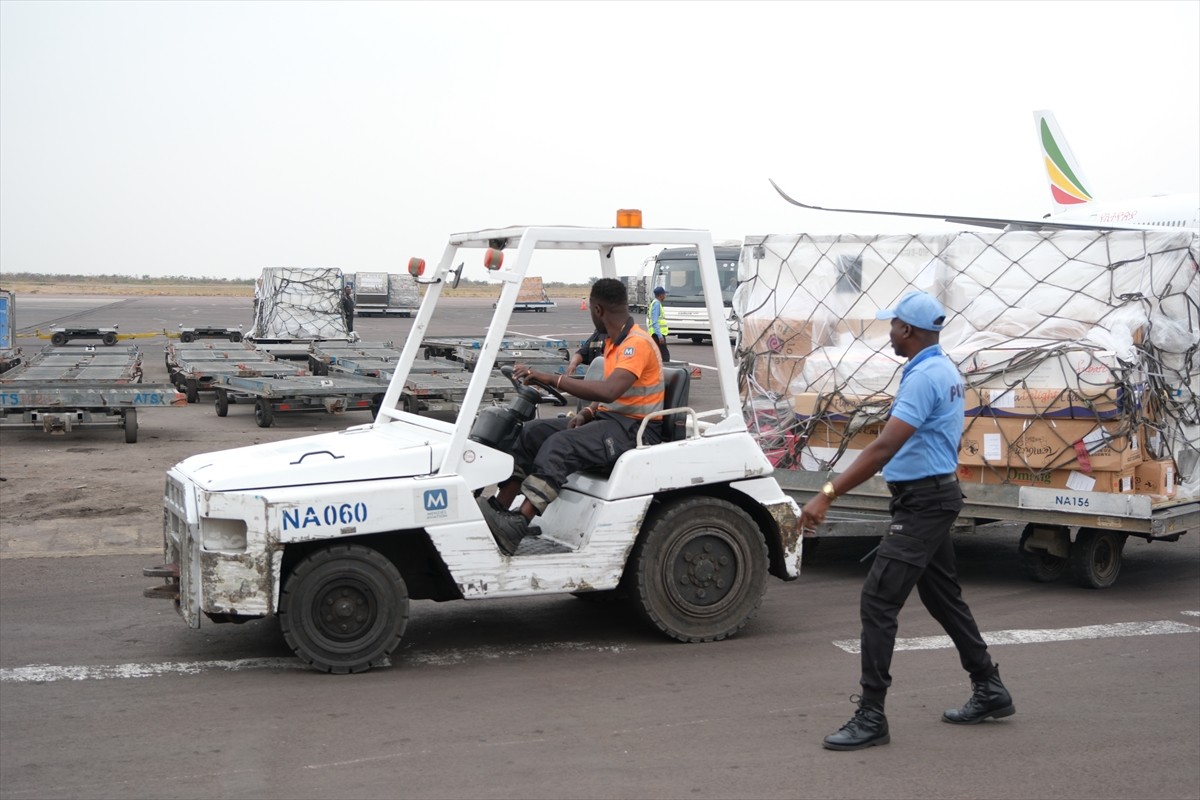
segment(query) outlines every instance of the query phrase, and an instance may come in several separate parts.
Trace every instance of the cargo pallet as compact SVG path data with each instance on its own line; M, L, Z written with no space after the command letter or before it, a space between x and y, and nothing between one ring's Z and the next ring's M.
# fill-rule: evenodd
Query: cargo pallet
M439 356L432 356L415 362L401 392L404 411L417 414L424 412L456 413L460 408L470 381L470 375L464 362ZM315 370L319 368L329 375L341 374L373 377L390 382L401 353L385 344L365 343L327 347L323 343L313 348L312 364ZM513 389L511 382L497 375L488 380L484 396L496 402L503 402Z
M321 412L337 414L352 411L369 411L374 418L387 389L387 381L363 376L328 376L300 375L276 377L257 377L227 374L218 376L214 384L216 414L225 418L231 405L253 403L256 424L260 427L271 427L278 413Z
M308 368L290 361L282 361L267 353L248 345L233 347L222 347L209 343L197 343L177 344L167 344L165 351L165 360L169 377L178 390L185 393L188 403L197 403L201 392L213 391L221 375L237 375L251 377L279 377L308 374Z
M0 375L0 428L43 430L48 433L64 434L83 427L110 427L123 429L126 443L136 443L138 434L137 408L142 407L170 407L186 405L186 397L176 392L172 385L142 384L141 352L136 346L100 351L94 349L60 348L50 345L23 364Z

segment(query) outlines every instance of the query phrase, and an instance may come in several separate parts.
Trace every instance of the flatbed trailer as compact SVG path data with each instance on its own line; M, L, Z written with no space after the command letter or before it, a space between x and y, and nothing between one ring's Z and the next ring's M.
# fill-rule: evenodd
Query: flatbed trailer
M433 356L415 361L401 392L404 409L412 413L457 413L463 401L471 377L464 362L439 356ZM314 365L320 364L329 375L347 375L368 376L390 381L399 363L400 351L369 342L359 347L354 346L323 349L315 346L313 353ZM488 400L502 403L514 389L508 379L495 375L487 383L484 395Z
M512 366L519 363L554 372L563 372L572 352L566 340L555 339L507 338L502 340L500 350L497 354L494 369L498 370L505 366ZM472 371L480 356L483 340L475 337L426 337L421 344L426 358L442 357L462 362L468 372Z
M1150 541L1174 541L1187 532L1200 532L1200 499L1168 499L1155 502L1153 496L1140 494L1078 491L1013 485L961 483L965 504L956 523L955 533L972 533L977 526L997 522L1025 523L1018 547L1023 571L1034 580L1045 582L1055 580L1069 570L1078 583L1091 588L1106 588L1116 581L1126 537L1132 536ZM887 533L891 495L884 480L877 475L839 498L820 529L820 537L881 536ZM778 469L773 473L781 488L801 506L817 494L829 476L821 471Z
M169 407L186 405L186 398L171 385L142 384L142 354L136 346L103 351L57 348L51 344L20 366L0 375L0 428L33 429L55 434L64 434L83 427L112 427L124 430L126 443L136 443L138 432L137 408L142 407Z
M524 311L541 312L545 312L549 309L557 307L555 301L549 300L532 300L528 301L518 301L514 306L513 310L517 312Z
M400 351L395 348L392 342L376 342L336 340L314 342L310 347L308 357L310 371L315 375L325 375L329 373L331 366L348 359L371 359L386 362L398 356ZM365 372L358 372L355 374L368 374ZM355 372L353 369L344 371Z
M198 402L200 391L214 391L220 375L237 375L253 377L279 377L310 374L308 368L295 362L279 360L270 354L244 344L233 347L222 347L207 343L193 343L183 344L168 344L165 350L165 362L172 383L185 394L189 403Z
M465 361L477 360L479 351L483 348L484 340L476 336L427 336L420 343L424 357L440 356ZM564 339L546 339L523 337L505 337L501 342L501 350L535 350L544 349L567 352L569 357L569 342Z
M259 377L236 375L221 375L214 384L216 413L220 417L227 416L229 406L240 402L253 403L256 424L260 427L271 427L277 413L315 412L340 413L351 411L368 411L375 415L388 387L388 381L365 376L334 375L330 376L301 375L277 377Z
M283 360L308 362L312 348L323 343L319 340L283 340L255 339L254 346L257 350ZM347 340L330 340L334 341L349 341Z
M47 335L39 330L35 333L39 338L48 338L52 345L60 346L76 339L97 339L107 346L115 346L118 340L118 329L116 325L101 327L53 326Z
M180 325L178 337L182 343L189 343L204 339L226 339L231 342L237 343L243 341L243 333L240 328L234 327L208 326L186 326Z

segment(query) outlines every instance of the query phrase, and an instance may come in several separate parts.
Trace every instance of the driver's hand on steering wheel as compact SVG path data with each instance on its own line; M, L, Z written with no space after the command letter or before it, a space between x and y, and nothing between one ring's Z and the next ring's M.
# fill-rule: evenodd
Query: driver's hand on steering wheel
M526 366L517 364L514 368L513 377L527 384L531 379L535 379L533 370Z

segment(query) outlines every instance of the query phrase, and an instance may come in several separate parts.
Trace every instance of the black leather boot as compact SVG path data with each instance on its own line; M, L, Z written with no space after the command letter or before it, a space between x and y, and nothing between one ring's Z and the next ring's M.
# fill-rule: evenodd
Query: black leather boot
M890 740L887 720L884 711L884 702L859 698L859 707L852 718L837 732L824 738L823 745L827 749L843 751L861 749L872 746L888 744Z
M1003 684L999 675L997 664L983 681L972 680L973 694L962 708L946 710L942 717L943 721L954 724L977 724L989 718L1002 718L1015 714L1015 707L1008 691Z

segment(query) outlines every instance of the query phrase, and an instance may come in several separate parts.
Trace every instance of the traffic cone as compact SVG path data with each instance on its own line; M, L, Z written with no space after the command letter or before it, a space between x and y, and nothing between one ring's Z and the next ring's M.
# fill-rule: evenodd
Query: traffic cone
M587 300L588 299L585 298L581 299L580 307L580 310L587 310L588 308Z

